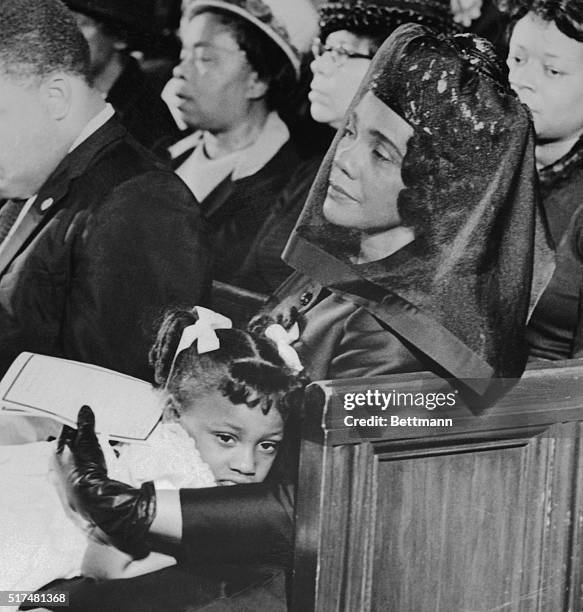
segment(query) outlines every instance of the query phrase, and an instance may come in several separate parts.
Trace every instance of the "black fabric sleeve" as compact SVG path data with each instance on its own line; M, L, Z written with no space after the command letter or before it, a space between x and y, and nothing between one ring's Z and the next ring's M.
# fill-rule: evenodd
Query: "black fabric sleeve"
M203 489L186 489L180 491L183 523L182 545L181 550L185 562L191 565L198 565L210 563L269 563L287 567L291 566L294 534L293 522L294 490L292 486L276 485L263 483Z

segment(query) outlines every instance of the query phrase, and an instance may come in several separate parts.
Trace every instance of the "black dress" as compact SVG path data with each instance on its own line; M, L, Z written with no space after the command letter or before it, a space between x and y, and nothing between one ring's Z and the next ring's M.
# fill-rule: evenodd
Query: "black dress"
M531 318L527 335L531 357L554 360L575 358L582 355L583 343L583 137L574 146L563 158L540 171L540 188L551 234L556 246L556 269Z

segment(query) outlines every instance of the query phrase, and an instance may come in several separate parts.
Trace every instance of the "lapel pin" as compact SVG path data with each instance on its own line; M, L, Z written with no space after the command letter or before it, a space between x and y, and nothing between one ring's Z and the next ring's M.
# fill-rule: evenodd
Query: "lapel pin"
M53 204L54 203L54 199L53 198L49 198L45 200L40 204L40 209L43 213L44 212L50 208Z

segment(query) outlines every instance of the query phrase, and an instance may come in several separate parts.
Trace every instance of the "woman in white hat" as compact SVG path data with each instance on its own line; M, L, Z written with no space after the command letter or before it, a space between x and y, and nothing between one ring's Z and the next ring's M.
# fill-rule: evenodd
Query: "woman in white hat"
M295 88L299 75L302 52L308 50L310 37L317 31L317 15L309 0L191 0L185 4L180 32L183 45L180 64L175 68L172 84L180 120L195 132L168 147L173 166L199 200L203 214L209 223L216 262L214 278L228 282L241 264L253 239L299 160L298 153L290 141L290 132L277 112Z

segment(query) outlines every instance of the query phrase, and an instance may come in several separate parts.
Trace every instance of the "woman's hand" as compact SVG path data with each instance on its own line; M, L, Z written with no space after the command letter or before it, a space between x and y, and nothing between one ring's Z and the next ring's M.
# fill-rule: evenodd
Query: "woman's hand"
M95 433L95 419L92 410L87 406L83 406L79 412L77 430L65 425L59 439L54 467L57 478L69 504L88 521L106 534L119 549L140 557L145 556L148 552L148 532L156 514L156 492L152 482L146 482L138 489L124 483L109 479L103 454Z

